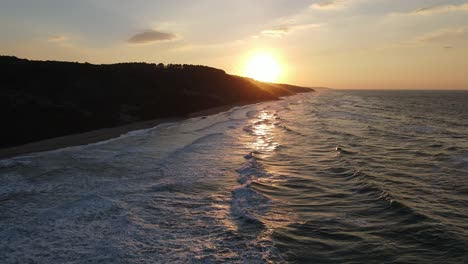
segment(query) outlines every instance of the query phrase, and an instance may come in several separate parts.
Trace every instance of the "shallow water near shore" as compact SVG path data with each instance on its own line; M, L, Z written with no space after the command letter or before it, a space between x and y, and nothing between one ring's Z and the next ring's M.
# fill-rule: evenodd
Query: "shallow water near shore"
M6 263L230 263L468 263L468 91L331 91L325 90L317 93L300 94L277 101L238 107L219 114L160 125L154 128L133 132L114 140L0 161L0 261Z

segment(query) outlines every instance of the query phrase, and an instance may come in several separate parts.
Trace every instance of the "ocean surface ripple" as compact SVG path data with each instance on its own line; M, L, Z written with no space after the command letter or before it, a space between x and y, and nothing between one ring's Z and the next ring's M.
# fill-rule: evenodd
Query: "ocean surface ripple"
M216 115L163 124L151 129L136 131L105 142L41 153L0 161L0 263L468 263L468 92L446 91L324 91L298 95L278 101L238 107Z

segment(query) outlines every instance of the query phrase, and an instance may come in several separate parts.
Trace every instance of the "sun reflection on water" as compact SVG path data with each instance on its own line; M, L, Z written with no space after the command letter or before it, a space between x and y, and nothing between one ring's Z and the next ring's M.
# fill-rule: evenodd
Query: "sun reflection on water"
M257 120L253 121L252 128L252 132L254 136L256 136L255 140L252 144L252 148L256 151L266 154L273 152L277 148L279 144L274 140L274 131L275 127L274 123L275 119L275 115L267 111L262 111L258 116Z
M270 163L273 159L279 149L280 141L283 137L282 135L281 122L277 110L265 108L267 109L255 110L256 114L250 118L246 125L243 129L248 135L243 142L245 147L250 153L245 156L246 162L240 171L243 186L242 186L234 192L235 199L234 208L234 212L240 211L242 216L247 218L251 223L255 223L262 227L257 236L257 241L268 243L272 230L286 226L294 222L297 217L293 212L288 210L284 200L265 195L261 190L278 190L283 188L282 185L285 181L285 176L278 172L275 165ZM286 215L284 211L289 211Z

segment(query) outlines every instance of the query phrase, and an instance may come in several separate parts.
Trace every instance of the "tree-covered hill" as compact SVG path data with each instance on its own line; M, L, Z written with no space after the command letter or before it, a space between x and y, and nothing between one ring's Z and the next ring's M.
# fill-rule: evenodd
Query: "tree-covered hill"
M213 107L244 102L254 102L264 100L273 100L279 97L301 92L308 92L312 89L289 85L262 83L246 78L226 74L223 70L197 65L130 63L123 63L107 65L95 65L87 63L60 62L54 61L32 61L9 56L0 56L1 87L0 92L0 108L3 125L0 134L0 147L12 146L48 138L72 134L107 127L111 127L160 117L183 116L189 113Z

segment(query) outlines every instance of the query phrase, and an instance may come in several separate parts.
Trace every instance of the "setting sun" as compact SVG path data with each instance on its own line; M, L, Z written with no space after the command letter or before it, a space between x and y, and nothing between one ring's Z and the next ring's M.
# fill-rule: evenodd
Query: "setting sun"
M270 54L266 53L259 53L261 54L256 54L252 57L248 61L244 71L244 74L248 77L255 79L259 81L270 82L275 82L279 79L281 72L281 67L277 60Z

